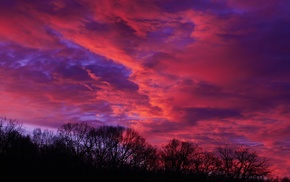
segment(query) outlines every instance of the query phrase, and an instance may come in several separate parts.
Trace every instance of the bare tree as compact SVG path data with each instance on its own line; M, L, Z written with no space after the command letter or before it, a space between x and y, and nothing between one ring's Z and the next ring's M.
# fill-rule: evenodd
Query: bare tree
M119 126L101 126L103 127L92 129L88 136L90 155L91 160L96 167L103 169L107 168L114 169L125 167L146 168L153 168L153 161L158 159L153 157L156 153L157 149L148 144L144 138L140 136L137 132L132 129Z
M91 127L87 124L83 122L81 123L68 123L63 125L58 129L58 133L59 135L64 141L68 150L70 150L74 155L84 159L88 151L87 150L88 143L89 141L88 134L92 127Z
M172 139L167 145L163 146L162 150L161 151L161 159L165 170L167 170L180 173L186 172L193 169L196 169L196 166L193 165L199 165L196 160L197 158L197 154L199 149L198 145L195 144L190 142L182 141L176 139Z
M200 163L201 161L200 170L199 168L200 173L206 176L216 176L221 165L222 164L220 159L215 155L211 152L203 151L200 155Z
M243 181L254 180L262 180L267 177L268 177L271 172L269 168L269 164L266 158L260 157L259 157L257 153L249 148L244 146L236 147L233 148L228 146L224 146L226 147L219 147L218 150L219 155L222 162L222 165L220 170L222 174L229 178L238 179Z
M37 145L39 149L41 149L45 147L49 146L53 144L55 135L54 134L52 131L50 131L47 129L42 130L41 128L35 128L32 132L32 142Z
M234 177L237 178L244 180L255 179L262 179L270 174L269 166L268 162L265 158L259 157L257 153L249 148L242 146L237 148L236 148L234 152Z
M90 141L92 146L92 158L94 159L96 167L101 168L115 168L119 167L120 163L120 146L119 144L121 140L123 131L125 130L125 128L120 126L102 126L102 127L95 129L97 130L92 130L90 134Z
M23 131L22 124L19 122L15 120L9 119L3 117L1 118L0 119L0 153L5 154L3 153L8 153L9 148L13 147L12 146L12 141L14 141L21 137L23 135Z
M1 118L0 121L0 159L1 179L8 177L9 180L16 180L17 175L22 175L26 173L29 169L31 170L35 169L37 154L37 147L31 141L29 136L25 136L22 127L21 123L15 120L5 118Z
M231 178L233 173L233 159L234 161L233 154L234 152L232 148L228 146L221 146L217 148L218 155L222 162L222 165L220 167L220 171L221 175L222 175L228 178Z
M126 165L131 167L135 167L140 168L138 167L144 168L148 168L146 167L152 168L148 165L150 165L153 159L153 155L156 154L156 150L150 145L146 142L145 138L141 137L135 130L128 128L126 128L123 132L123 134L120 143L122 145L121 150L121 154L120 158L122 165Z

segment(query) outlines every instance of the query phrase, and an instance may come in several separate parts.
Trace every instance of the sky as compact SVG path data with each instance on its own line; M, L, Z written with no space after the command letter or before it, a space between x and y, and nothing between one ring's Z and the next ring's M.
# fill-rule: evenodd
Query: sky
M0 0L0 115L20 121L29 128L41 127L55 129L68 122L86 122L95 126L110 125L120 125L134 129L152 145L161 145L173 138L199 143L203 148L208 149L224 144L249 145L262 156L269 158L276 175L289 176L290 170L290 0L181 0L52 0L48 1L30 0Z

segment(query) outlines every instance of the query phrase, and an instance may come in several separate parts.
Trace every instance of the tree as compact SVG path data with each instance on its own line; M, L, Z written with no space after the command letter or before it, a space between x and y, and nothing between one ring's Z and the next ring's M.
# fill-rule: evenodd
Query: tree
M81 158L84 159L86 154L88 151L89 140L88 137L89 132L92 128L87 124L83 122L81 123L68 123L63 125L58 129L58 133L65 143L68 150L73 154L76 156Z
M124 127L116 126L104 126L90 130L88 139L90 152L89 158L90 158L96 168L100 169L111 168L111 169L116 168L119 166L120 147L119 144L121 140L122 136L122 134L125 128Z
M0 167L3 174L1 179L18 180L17 177L29 177L30 171L43 175L52 174L49 180L53 180L56 176L60 179L73 180L88 180L92 178L105 178L109 180L117 178L121 180L134 181L208 181L229 181L250 182L275 181L269 177L270 172L268 162L265 158L259 156L256 152L249 148L244 146L236 147L223 146L216 149L217 153L205 151L195 143L179 140L174 138L165 145L160 148L155 147L147 143L145 139L132 129L119 126L103 126L98 128L92 127L84 123L68 123L61 126L56 134L46 130L43 131L39 128L34 129L31 137L25 136L20 124L14 120L0 119ZM283 181L289 181L286 177Z
M37 145L40 150L53 144L55 136L53 132L48 130L48 129L43 130L40 128L36 128L32 131L32 135L31 139L33 143Z
M127 168L153 168L153 161L158 159L153 157L157 153L155 148L148 144L144 138L140 136L137 132L132 129L118 126L101 126L103 127L93 129L89 131L88 138L88 144L90 152L89 156L94 163L97 168L103 169L105 168L114 169L126 167Z
M196 159L197 159L197 155L200 149L196 144L190 142L182 141L181 141L177 139L172 139L167 145L163 146L163 147L161 151L161 159L165 170L169 170L170 171L179 173L188 172L188 171L196 168L197 167L193 165L198 165Z
M221 161L215 154L211 152L203 151L200 155L200 163L199 170L197 171L201 172L199 173L205 176L216 176L218 172L218 170L221 165Z
M226 146L224 147L220 147L218 148L218 152L222 162L221 171L221 173L226 175L225 176L228 178L237 179L242 181L257 180L262 180L270 175L271 171L270 172L268 161L264 158L263 157L259 157L257 153L249 148L244 146L237 147L233 148Z
M218 147L217 150L218 156L221 160L222 163L219 170L221 175L227 178L232 178L233 170L233 159L234 161L233 154L233 149L227 146L223 146L225 147Z
M6 178L10 180L16 180L20 176L24 177L28 171L36 169L38 153L37 152L37 146L32 143L29 136L24 135L21 123L15 120L8 119L4 118L0 118L0 167L2 176L1 177L5 179ZM14 175L17 171L18 175Z
M262 179L270 174L269 166L268 162L265 158L259 157L257 153L249 148L244 146L243 146L236 148L234 152L234 160L235 158L234 167L235 178L238 178L243 180L256 179Z

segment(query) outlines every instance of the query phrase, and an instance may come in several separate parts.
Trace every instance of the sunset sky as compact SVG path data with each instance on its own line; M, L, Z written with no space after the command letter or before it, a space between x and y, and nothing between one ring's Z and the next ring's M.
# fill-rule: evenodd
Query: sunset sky
M120 125L134 129L150 143L154 145L161 145L173 138L199 143L205 150L224 144L250 145L262 156L269 158L277 175L285 176L290 174L290 0L284 0L99 0L51 0L47 1L33 0L0 0L0 115L23 122L25 127L32 128L39 127L55 129L68 122L87 122L95 126L108 125Z

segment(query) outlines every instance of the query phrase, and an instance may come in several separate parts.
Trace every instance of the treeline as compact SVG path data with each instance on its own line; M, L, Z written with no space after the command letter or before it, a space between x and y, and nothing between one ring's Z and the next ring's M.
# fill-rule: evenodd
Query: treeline
M270 177L271 171L268 163L266 159L259 156L255 151L245 146L236 147L222 146L211 152L205 151L197 144L191 142L178 140L173 138L165 145L161 147L152 146L145 139L132 129L119 126L103 126L96 128L84 123L68 123L61 126L56 133L38 128L34 129L32 134L26 134L19 123L8 119L2 118L0 122L0 179L9 180L22 180L26 179L33 180L68 180L97 181L101 179L112 180L141 181L191 181L202 182L235 181L243 182L274 181Z

